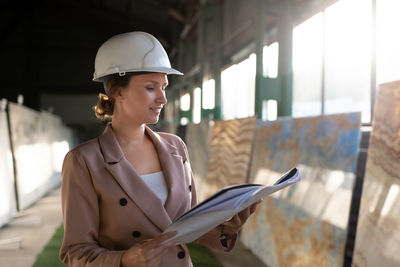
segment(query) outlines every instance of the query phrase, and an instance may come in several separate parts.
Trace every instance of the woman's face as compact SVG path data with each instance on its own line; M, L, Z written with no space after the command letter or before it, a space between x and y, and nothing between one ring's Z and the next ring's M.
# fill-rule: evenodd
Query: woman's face
M116 102L116 106L115 107L117 112L113 115L122 116L121 119L126 120L127 123L148 124L152 124L157 123L162 108L167 102L165 91L166 86L167 88L168 82L167 75L162 73L150 73L140 75L132 76L127 87L118 91L115 98Z

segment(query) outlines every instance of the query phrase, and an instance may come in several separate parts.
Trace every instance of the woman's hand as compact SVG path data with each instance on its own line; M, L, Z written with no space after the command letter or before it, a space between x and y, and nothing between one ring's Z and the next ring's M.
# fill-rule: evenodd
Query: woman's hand
M224 235L232 235L237 233L244 224L250 215L255 212L257 205L263 200L260 200L249 207L241 211L230 219L229 221L224 222L221 226L221 234Z
M163 242L171 238L176 235L176 232L168 232L170 233L163 234L151 240L147 240L140 245L136 245L127 250L122 254L121 263L121 267L155 267L159 266L163 256L167 251L171 247L175 246L177 241L174 239L164 243Z

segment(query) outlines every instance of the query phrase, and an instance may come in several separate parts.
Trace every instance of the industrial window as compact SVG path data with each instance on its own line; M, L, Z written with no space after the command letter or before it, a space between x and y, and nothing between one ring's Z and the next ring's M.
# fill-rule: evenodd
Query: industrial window
M201 89L198 87L193 90L193 122L196 123L200 123L201 119Z
M224 70L221 75L222 99L222 113L223 119L228 119L249 117L254 115L255 93L255 85L256 63L256 56L253 52L248 58L237 64L235 64Z
M191 98L189 93L185 93L185 94L181 96L180 101L180 109L183 111L189 111L190 109L190 104Z
M304 116L319 115L321 112L322 81L323 53L323 13L319 13L293 29L293 59L292 63L293 69L293 116L298 117Z
M370 122L370 94L371 72L371 24L372 20L371 1L361 0L342 0L325 9L325 109L325 113L337 113L355 111L362 111L362 122Z
M215 105L215 81L214 79L210 79L204 82L203 81L202 99L203 99L202 106L203 109L214 109Z
M293 29L293 116L302 116L357 111L362 111L362 123L369 123L371 119L371 91L374 92L380 83L400 79L400 53L398 49L400 42L400 38L396 31L396 12L400 7L400 2L396 0L359 0L340 0L308 20ZM373 14L377 14L375 23ZM376 2L376 10L372 4Z
M278 68L279 48L279 42L275 42L271 44L271 45L263 47L263 75L264 77L273 78L277 78L278 76Z
M376 13L377 23L376 27L377 31L376 36L376 57L377 55L376 64L376 78L377 84L396 80L400 80L400 34L398 34L399 21L400 1L398 0L376 0Z

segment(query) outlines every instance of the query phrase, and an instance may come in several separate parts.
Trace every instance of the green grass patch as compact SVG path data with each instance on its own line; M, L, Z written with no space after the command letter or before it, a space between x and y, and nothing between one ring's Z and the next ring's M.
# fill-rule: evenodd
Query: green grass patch
M37 257L35 262L32 267L58 267L60 266L65 267L66 265L62 263L59 259L59 251L62 243L63 233L63 225L61 225L56 231L55 233L50 240L46 245L42 251Z
M32 267L66 267L59 259L59 251L61 246L63 235L63 224L57 230L43 250L37 257L35 262ZM188 246L190 254L194 267L221 267L216 258L208 248L198 244L190 243Z
M192 261L194 267L222 267L220 263L219 263L214 255L207 247L194 243L191 243L187 244Z

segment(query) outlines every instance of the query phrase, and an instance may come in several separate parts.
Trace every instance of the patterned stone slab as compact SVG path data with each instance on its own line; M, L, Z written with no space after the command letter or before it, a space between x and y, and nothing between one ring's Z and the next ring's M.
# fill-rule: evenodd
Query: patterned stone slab
M343 260L351 198L355 176L355 168L358 150L360 134L360 113L355 113L294 119L287 118L272 122L259 123L256 133L250 173L250 182L262 184L271 184L285 172L293 167L297 167L301 171L302 181L295 185L275 193L264 200L255 213L246 224L242 232L242 239L245 245L249 248L265 263L269 266L342 266Z
M198 198L203 199L209 196L225 186L233 184L245 183L247 177L252 144L255 132L256 122L256 118L253 117L249 118L237 119L222 121L216 121L212 129L209 154L207 176L205 184L202 191L203 195Z
M212 128L210 120L203 120L198 124L194 124L192 123L188 125L186 133L186 143L188 150L192 171L194 175L196 186L198 196L203 196L203 188L207 173L208 163L208 157L210 141L211 128Z
M7 223L16 213L16 203L14 183L14 177L12 157L9 135L8 129L7 116L5 111L0 111L0 173L0 227Z
M376 99L373 122L362 194L361 204L356 237L355 250L353 258L353 266L380 266L378 267L400 266L400 153L400 81L383 84L379 88Z

